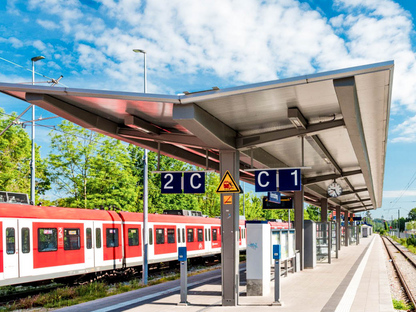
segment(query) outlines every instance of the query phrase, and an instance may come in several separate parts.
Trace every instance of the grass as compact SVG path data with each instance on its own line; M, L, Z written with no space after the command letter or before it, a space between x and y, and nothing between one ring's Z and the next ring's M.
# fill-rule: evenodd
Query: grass
M413 310L413 305L410 303L408 304L400 300L393 299L393 303L394 309L399 310Z
M126 292L138 289L145 287L139 279L133 279L127 282L122 282L114 284L106 284L102 282L95 282L84 285L69 287L62 287L47 293L24 298L0 307L0 311L9 311L30 309L39 308L51 309L52 308L60 308L86 302L101 298ZM153 279L149 279L148 286L150 286L178 279L180 278L180 274L176 273ZM217 269L217 267L210 267L212 268L197 270L189 273L188 276L191 276ZM6 291L10 291L9 286Z

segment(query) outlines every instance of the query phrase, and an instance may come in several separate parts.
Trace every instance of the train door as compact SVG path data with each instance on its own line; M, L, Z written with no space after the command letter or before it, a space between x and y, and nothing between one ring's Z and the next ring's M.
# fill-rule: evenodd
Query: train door
M103 229L102 223L97 222L93 222L93 233L94 241L93 239L94 247L94 259L95 257L94 265L96 266L100 266L104 264L103 243L103 236L102 227Z
M19 260L18 237L18 223L17 219L4 219L3 224L3 244L5 252L3 252L4 256L4 279L19 278Z
M92 221L86 221L84 225L85 235L84 249L85 253L85 262L86 268L90 268L95 266L94 252L93 243L93 233L94 225Z
M34 246L33 235L33 230L32 221L27 219L19 219L19 225L18 229L20 236L19 241L16 240L16 242L19 242L19 259L20 277L28 276L33 275L33 250Z

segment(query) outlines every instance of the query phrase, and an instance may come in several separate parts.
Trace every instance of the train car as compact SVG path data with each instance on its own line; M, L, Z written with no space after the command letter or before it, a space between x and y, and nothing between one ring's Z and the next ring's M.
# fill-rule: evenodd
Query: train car
M122 222L118 214L114 212L68 208L42 207L6 203L0 205L0 286L81 274L122 267Z
M0 203L0 286L24 283L135 266L143 265L143 217L142 213L120 212L70 208L44 207L16 204ZM220 219L202 217L149 214L149 225L148 263L155 263L176 260L178 247L187 246L188 258L208 256L221 253L221 242L222 236ZM239 248L243 251L246 247L246 234L244 221L239 222Z

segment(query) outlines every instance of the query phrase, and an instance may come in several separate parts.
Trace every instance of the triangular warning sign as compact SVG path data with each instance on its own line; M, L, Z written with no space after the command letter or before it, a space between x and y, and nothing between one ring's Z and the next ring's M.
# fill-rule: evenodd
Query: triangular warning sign
M216 191L218 193L239 193L240 191L240 189L238 185L234 180L229 171L227 170L222 179Z

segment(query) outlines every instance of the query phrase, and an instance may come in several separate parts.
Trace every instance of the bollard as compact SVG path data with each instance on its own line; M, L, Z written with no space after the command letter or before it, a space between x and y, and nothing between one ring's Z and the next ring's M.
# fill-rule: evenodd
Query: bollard
M273 245L273 258L275 261L275 299L273 303L272 302L272 306L282 306L282 302L280 300L280 294L281 296L280 287L280 265L279 261L281 257L281 246L279 245Z
M187 298L187 248L185 247L179 247L178 250L178 259L180 262L180 302L177 304L180 306L186 306L188 305Z

